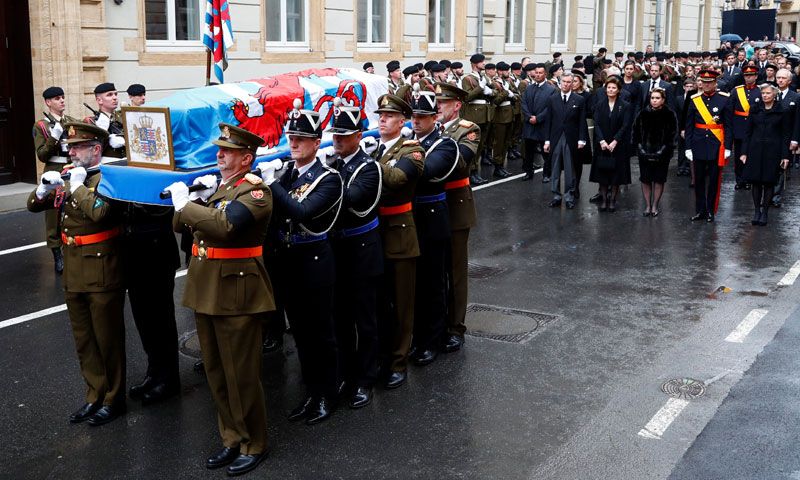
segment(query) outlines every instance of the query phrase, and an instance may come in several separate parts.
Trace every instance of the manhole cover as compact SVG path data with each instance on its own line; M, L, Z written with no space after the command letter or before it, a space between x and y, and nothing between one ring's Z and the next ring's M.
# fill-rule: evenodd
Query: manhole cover
M469 304L467 308L466 324L467 332L470 336L483 338L510 343L524 344L534 337L543 326L556 319L556 316L529 311L481 304Z
M468 265L468 276L472 278L476 278L481 279L489 278L497 275L505 271L505 269L501 267L488 266L470 262Z
M199 342L196 330L192 330L183 334L179 339L179 351L183 354L187 356L198 360L202 358Z
M705 386L703 382L688 378L682 378L680 379L672 379L662 384L661 389L662 392L674 398L680 398L689 400L697 398L705 394Z

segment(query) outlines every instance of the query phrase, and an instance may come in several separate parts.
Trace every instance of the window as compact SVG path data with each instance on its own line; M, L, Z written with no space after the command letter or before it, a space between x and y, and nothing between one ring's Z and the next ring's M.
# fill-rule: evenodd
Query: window
M525 40L524 36L526 9L525 0L506 0L506 19L505 44L512 46L517 46L524 49Z
M361 50L365 47L388 51L389 45L389 0L358 0L357 7L357 41Z
M605 42L605 35L607 12L607 0L596 0L595 9L594 45L598 46L604 46Z
M789 22L789 31L788 33L791 38L796 39L797 35L797 22Z
M266 34L267 46L274 48L308 50L308 0L266 0Z
M445 49L452 50L454 47L454 32L455 0L429 0L428 17L428 35L429 49Z
M665 25L665 29L664 40L663 44L662 49L670 50L672 41L673 9L673 0L667 0L666 4Z
M627 4L627 13L625 35L625 46L628 47L633 48L635 41L636 26L637 4L637 0L628 0Z
M202 29L201 6L205 4L205 0L145 0L144 4L145 12L145 28L147 44L153 47L167 49L172 49L176 47L201 46L201 33Z
M704 20L705 8L705 4L701 3L698 8L698 15L697 38L697 46L702 47L703 41Z
M567 33L568 0L554 0L552 4L551 21L551 45L566 46Z

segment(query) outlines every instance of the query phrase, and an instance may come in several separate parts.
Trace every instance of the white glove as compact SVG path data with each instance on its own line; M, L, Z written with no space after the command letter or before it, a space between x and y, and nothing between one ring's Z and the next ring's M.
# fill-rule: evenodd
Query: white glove
M48 171L43 174L41 178L41 183L37 186L36 193L37 199L42 200L47 194L49 192L56 189L65 184L58 171Z
M395 159L393 159L386 163L390 167L394 167L397 162L397 160Z
M57 122L52 126L51 126L49 130L52 138L53 138L57 141L58 141L63 133L63 126L58 122Z
M724 152L724 158L730 158L732 151L728 149L725 149Z
M199 199L206 203L210 197L217 189L218 180L216 175L209 174L207 175L201 176L194 179L193 185L201 184L206 188L202 190L189 193L188 197L189 201L195 201Z
M378 147L378 143L374 137L368 136L367 137L363 137L360 143L361 148L366 152L364 153L370 154Z
M484 95L493 95L493 92L491 88L487 86L485 86L484 85L483 90Z
M104 113L100 113L95 121L95 125L107 131L110 125L110 117Z
M686 150L685 151L685 156L688 160L693 161L693 157L692 150L688 149Z
M413 137L413 131L408 127L404 126L401 130L401 136L408 138L410 138L412 135Z
M171 193L171 200L177 212L183 209L189 201L189 192L188 188L185 183L181 182L175 182L169 186L165 189Z
M508 98L512 98L511 99L515 98L516 94L515 96L514 92L510 91L508 93Z
M81 167L76 167L69 170L70 176L70 193L73 194L79 187L83 185L85 181L87 176L87 172L85 168Z
M120 148L125 146L125 140L123 136L115 134L111 134L110 136L109 134L109 145L113 148L115 149Z
M479 85L481 88L485 88L487 84L485 77L481 76L479 79Z
M266 162L262 162L256 165L256 167L260 172L262 178L266 185L271 185L276 180L275 176L275 172L281 170L283 167L283 163L280 159L276 159Z

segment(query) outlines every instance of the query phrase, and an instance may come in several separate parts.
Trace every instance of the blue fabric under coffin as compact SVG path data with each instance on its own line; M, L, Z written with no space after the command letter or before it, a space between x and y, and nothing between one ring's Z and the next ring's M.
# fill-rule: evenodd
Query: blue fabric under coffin
M173 171L114 165L101 165L102 178L98 186L98 194L111 199L154 205L172 205L170 199L163 200L159 198L159 193L166 187L175 182L183 182L190 186L195 178L208 174L217 174L218 170L216 166L207 167L198 169ZM289 156L289 149L283 148L271 154L258 157L255 164ZM363 132L363 136L379 137L378 130ZM321 143L321 149L331 145L331 140ZM214 146L214 153L218 147Z

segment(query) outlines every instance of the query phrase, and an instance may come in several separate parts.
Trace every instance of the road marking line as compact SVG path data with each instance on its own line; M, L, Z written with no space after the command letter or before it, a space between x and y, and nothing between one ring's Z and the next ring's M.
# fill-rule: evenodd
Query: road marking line
M509 182L523 177L526 173L522 173L513 175L504 179L496 180L479 186L473 187L473 191L476 191L493 186ZM534 171L534 174L542 172L544 168L539 168Z
M40 243L31 244L19 247L2 250L0 252L0 256L27 250L36 248L46 246L46 242L38 242Z
M11 326L57 313L67 310L66 304L62 304L57 306L48 308L35 312L16 317L0 322L0 329L6 328ZM175 278L184 277L187 273L187 269L183 269L176 272Z
M686 399L670 398L666 403L651 419L644 428L639 431L637 435L651 439L660 439L669 426L689 403Z
M800 274L800 260L795 263L778 283L777 286L787 286L792 285L796 280Z
M760 321L763 317L767 315L768 310L760 309L755 309L748 313L748 314L734 330L734 331L729 334L725 341L735 343L742 343L747 336Z

